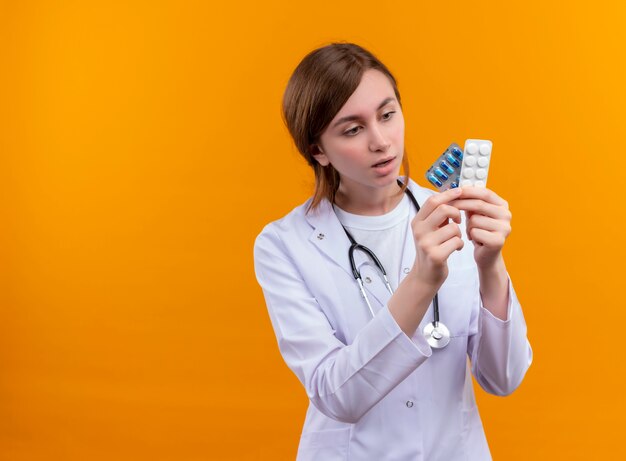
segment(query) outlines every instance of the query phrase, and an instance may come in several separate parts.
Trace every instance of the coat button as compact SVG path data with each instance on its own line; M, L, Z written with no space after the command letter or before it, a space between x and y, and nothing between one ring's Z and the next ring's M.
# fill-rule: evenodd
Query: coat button
M407 274L410 272L410 268L406 267L403 269L403 271L406 275Z
M323 240L325 236L323 233L319 233L317 236L317 237L319 240Z
M408 408L412 408L414 404L412 401L408 400L406 403L406 405Z
M371 283L372 281L372 279L368 276L365 277L365 282L367 283Z

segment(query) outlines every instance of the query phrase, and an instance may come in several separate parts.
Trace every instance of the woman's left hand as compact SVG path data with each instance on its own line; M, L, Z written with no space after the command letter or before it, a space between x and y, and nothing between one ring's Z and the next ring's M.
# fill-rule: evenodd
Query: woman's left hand
M511 221L512 215L509 210L508 203L491 190L484 187L463 186L460 198L449 204L466 212L467 221L466 225L467 235L475 243L474 258L480 270L489 270L495 267L501 259L501 252L506 239L511 231Z

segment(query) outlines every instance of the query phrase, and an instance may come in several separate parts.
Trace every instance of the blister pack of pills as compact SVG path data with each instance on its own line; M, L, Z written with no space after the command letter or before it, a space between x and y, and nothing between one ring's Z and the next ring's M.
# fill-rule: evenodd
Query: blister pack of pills
M459 186L459 180L463 157L463 152L458 144L452 143L439 157L427 171L425 175L427 180L440 191L444 191Z
M492 149L492 142L488 140L468 139L465 143L465 147L463 155L463 162L460 175L460 186L464 186L468 185L485 187L486 185Z
M492 146L492 142L488 140L468 139L465 143L465 147L463 151L458 144L453 143L446 149L426 172L425 177L435 188L441 192L453 188L466 185L481 186L486 186L487 177L490 161Z

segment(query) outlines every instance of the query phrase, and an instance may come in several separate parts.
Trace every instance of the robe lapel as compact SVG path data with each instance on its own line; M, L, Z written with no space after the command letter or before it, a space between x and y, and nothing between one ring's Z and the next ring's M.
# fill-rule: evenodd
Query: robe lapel
M353 273L349 259L349 249L351 244L329 201L323 201L317 210L306 215L307 222L314 228L308 240L329 259L346 271L350 278L354 279ZM366 292L375 312L386 303L390 295L385 286L381 274L365 253L357 250L354 254L355 265L360 270ZM358 291L358 286L355 279L353 288Z
M315 211L311 212L306 215L306 219L313 229L309 237L309 241L321 252L333 262L343 269L353 278L353 274L349 260L349 254L350 242L330 203L324 199ZM355 254L355 260L357 267L364 262L363 256L359 254Z

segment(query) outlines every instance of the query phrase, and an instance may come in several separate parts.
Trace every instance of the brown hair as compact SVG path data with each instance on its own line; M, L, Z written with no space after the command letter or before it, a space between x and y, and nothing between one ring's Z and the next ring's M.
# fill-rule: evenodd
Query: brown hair
M295 69L288 83L283 98L283 112L284 120L298 150L314 170L315 176L315 191L309 209L315 209L324 198L333 203L340 179L339 174L332 165L322 166L314 158L316 146L323 132L359 85L365 71L371 69L378 70L389 78L400 106L401 102L396 80L386 66L371 53L358 45L347 43L334 43L313 51L306 56ZM405 178L403 190L408 182L409 170L408 159L405 151L402 162Z

